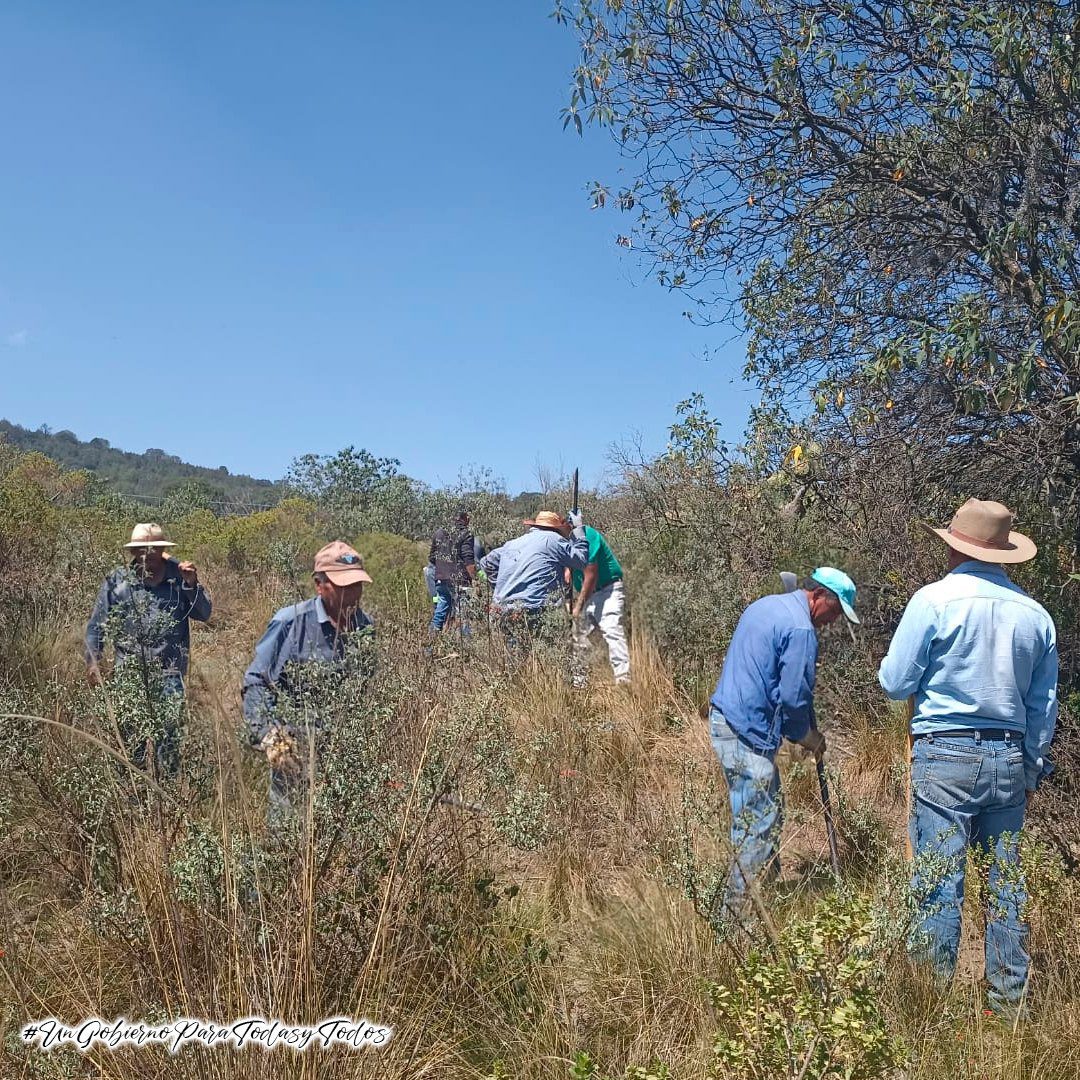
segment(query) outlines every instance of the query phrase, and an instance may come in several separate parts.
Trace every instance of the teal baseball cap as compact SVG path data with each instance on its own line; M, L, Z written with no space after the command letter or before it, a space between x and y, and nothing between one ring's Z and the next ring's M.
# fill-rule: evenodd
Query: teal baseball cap
M858 625L860 621L854 609L854 605L856 594L856 586L850 577L841 570L831 567L824 566L815 569L811 575L811 579L833 592L838 597L844 614L848 621Z

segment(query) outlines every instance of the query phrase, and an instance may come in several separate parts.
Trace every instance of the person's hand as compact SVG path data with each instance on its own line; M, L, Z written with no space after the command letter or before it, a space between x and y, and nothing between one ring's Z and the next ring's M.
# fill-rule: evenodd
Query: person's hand
M96 663L87 664L86 673L87 683L92 687L98 687L102 686L104 681L102 673L99 667Z
M290 776L298 776L302 769L298 741L288 730L281 726L275 725L269 729L258 746L266 755L267 761L271 768Z
M826 746L826 742L825 738L817 728L811 728L803 739L799 740L799 745L813 755L816 761L822 761Z
M580 529L583 525L583 517L580 511L571 510L567 514L567 518L573 529Z
M197 569L194 563L190 561L183 561L179 563L178 568L185 585L192 589L198 585L198 578Z

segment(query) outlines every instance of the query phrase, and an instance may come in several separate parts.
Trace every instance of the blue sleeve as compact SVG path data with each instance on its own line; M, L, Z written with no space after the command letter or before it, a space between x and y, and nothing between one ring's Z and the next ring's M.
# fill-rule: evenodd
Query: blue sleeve
M816 678L816 664L818 652L818 642L815 630L799 628L789 631L779 654L779 702L781 734L790 741L797 742L804 738L814 724L813 695Z
M96 664L101 660L104 650L105 625L111 603L111 591L110 582L107 578L101 585L86 629L84 645L84 655L88 664Z
M183 595L190 600L188 616L199 621L206 622L210 617L212 608L210 595L200 583L196 585L194 590L190 589L183 585L181 587Z
M893 700L903 700L918 692L930 658L930 647L936 633L934 609L917 593L909 602L895 631L888 650L879 667L879 682L886 695Z
M1049 759L1049 749L1055 730L1058 707L1057 690L1059 664L1055 629L1051 627L1045 655L1033 673L1029 691L1025 698L1027 721L1024 743L1026 786L1029 791L1035 790L1040 780L1051 772L1052 768Z
M589 541L583 529L574 531L568 540L564 541L564 549L563 554L564 564L573 569L584 570L589 561Z
M253 744L258 743L275 721L275 710L277 699L276 685L287 660L285 649L291 624L273 619L256 647L254 659L244 675L242 691L243 712Z
M498 571L501 558L501 554L502 548L500 547L491 551L481 559L480 565L487 577L493 582L497 579Z

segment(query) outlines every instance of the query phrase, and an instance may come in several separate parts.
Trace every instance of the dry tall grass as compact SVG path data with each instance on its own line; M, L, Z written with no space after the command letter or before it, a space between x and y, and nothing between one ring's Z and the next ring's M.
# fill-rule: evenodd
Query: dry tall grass
M185 776L161 794L138 782L85 736L112 737L100 699L76 687L69 659L59 656L63 679L27 699L41 715L76 730L9 721L4 758L4 846L0 853L2 1079L70 1077L261 1080L362 1077L531 1078L634 1075L626 1070L663 1063L673 1077L701 1077L713 1068L713 1041L721 1027L769 1023L759 1015L722 1015L710 986L736 983L752 943L740 929L719 932L709 919L725 865L725 790L701 721L645 641L635 640L633 686L617 689L597 655L590 690L571 691L555 656L541 655L513 676L487 641L444 643L428 658L418 622L388 612L381 621L376 744L356 744L359 766L377 774L356 817L340 820L313 806L293 835L271 835L265 824L265 768L240 738L238 683L254 641L278 598L273 587L255 590L221 576L213 625L196 635ZM880 1008L891 1032L907 1045L907 1078L1064 1078L1080 1074L1080 890L1046 858L1032 867L1034 945L1038 982L1033 1021L1015 1035L984 1017L971 969L944 993L910 965L895 935L882 934ZM26 1020L53 1015L70 1022L92 1015L153 1021L184 1015L224 1022L255 1014L299 1023L344 1014L394 1026L394 1039L380 1051L142 1050L40 1053L22 1048L16 1034ZM834 734L833 780L842 810L846 897L869 897L883 921L900 920L903 744L890 720L883 730L867 724ZM788 822L783 848L784 881L767 899L777 934L807 916L832 887L813 771L794 758L785 764ZM768 933L756 925L753 943L769 952ZM379 749L377 769L362 755Z

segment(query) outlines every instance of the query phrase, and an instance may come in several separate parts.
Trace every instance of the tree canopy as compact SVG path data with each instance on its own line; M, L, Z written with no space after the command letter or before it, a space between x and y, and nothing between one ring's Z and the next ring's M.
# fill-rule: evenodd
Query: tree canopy
M593 198L636 215L631 244L652 260L661 283L689 292L704 317L735 316L749 330L748 373L760 383L768 406L851 448L883 454L882 445L918 446L929 461L947 449L950 470L967 470L974 487L1006 466L1013 481L1031 491L1044 484L1047 498L1075 519L1080 443L1077 421L1080 386L1080 158L1080 6L1059 0L583 0L572 9L560 4L555 16L574 24L583 46L566 118L609 126L633 162L633 181L616 192L597 184Z

